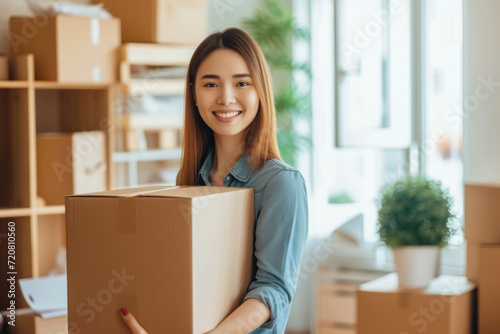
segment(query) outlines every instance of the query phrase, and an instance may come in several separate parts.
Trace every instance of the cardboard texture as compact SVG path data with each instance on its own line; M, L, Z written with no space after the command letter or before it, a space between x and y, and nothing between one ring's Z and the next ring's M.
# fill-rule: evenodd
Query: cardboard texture
M65 196L73 194L101 191L107 189L106 178L105 141L103 132L97 131L90 131L88 132L62 133L44 133L37 136L37 178L38 196L42 197L46 205L63 205Z
M118 78L118 49L121 43L120 19L100 19L61 15L49 17L10 17L10 26L11 54L16 55L33 53L35 61L35 80L41 80L67 82L116 82Z
M122 25L122 41L125 43L156 43L199 44L207 35L207 8L206 0L149 0L141 1L140 6L135 0L93 0L94 4L103 3L106 10L108 10L112 15L120 18Z
M500 333L500 323L499 319L500 299L500 244L492 244L488 245L481 245L480 250L480 257L478 305L478 318L479 334L493 334Z
M8 63L8 59L7 55L3 54L0 53L0 80L8 80L9 78Z
M81 329L83 333L128 333L119 313L120 307L126 307L150 333L203 333L209 331L240 305L254 272L253 259L254 195L253 189L218 187L145 187L66 197L68 278L68 317L71 330Z
M5 325L6 333L11 334L45 334L68 333L68 319L66 315L45 319L34 311L28 308L18 309L16 311L15 326ZM4 316L6 322L11 320L9 318L5 318L8 312L4 311L2 313Z
M482 243L500 243L500 185L466 184L464 196L464 211L465 239Z
M398 288L397 274L393 273L362 285L357 293L357 312L358 316L357 323L357 334L366 334L380 333L389 334L399 334L403 333L410 334L424 333L429 334L470 334L473 327L473 305L475 286L464 277L450 276L441 276L433 280L426 289L412 290L405 290Z

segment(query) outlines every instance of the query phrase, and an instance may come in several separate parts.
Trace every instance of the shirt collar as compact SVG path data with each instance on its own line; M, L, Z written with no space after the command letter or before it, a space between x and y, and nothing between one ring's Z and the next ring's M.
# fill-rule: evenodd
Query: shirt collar
M247 182L252 172L252 169L249 163L247 154L245 151L238 160L235 165L229 173L237 179L242 182ZM209 152L202 165L198 174L203 180L207 185L211 183L209 181L210 175L210 170L212 166L213 160L213 150Z

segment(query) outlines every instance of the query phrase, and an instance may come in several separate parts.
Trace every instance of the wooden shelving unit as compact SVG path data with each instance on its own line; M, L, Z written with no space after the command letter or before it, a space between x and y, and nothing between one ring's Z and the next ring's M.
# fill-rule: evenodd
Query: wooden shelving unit
M11 69L13 80L0 81L0 233L1 241L6 241L7 223L13 221L16 225L16 264L17 278L46 276L54 266L58 250L65 247L65 230L64 205L40 205L37 190L37 134L47 132L103 131L106 141L107 183L106 188L113 188L114 172L111 156L113 152L114 144L113 127L115 83L104 84L47 82L34 80L34 55L22 55L12 60ZM3 273L7 271L7 242L0 242L3 255L1 259ZM1 307L6 307L7 296L0 296ZM17 307L24 306L17 292Z
M159 78L154 76L143 78L134 78L131 74L133 66L148 66L168 68L177 67L183 67L187 69L191 57L195 50L195 46L131 43L122 45L120 52L120 79L121 93L125 96L155 95L170 96L183 96L185 87L185 78ZM152 149L132 151L116 151L112 157L114 163L126 165L125 177L127 186L136 186L141 185L138 176L140 172L140 162L165 161L177 161L181 158L180 147L165 149ZM161 124L165 128L176 128L181 129L182 123L173 117L169 124ZM127 127L127 121L126 117L117 116L117 120L122 118L123 122L118 121L121 126L120 130L124 131ZM118 136L123 136L124 132L116 131ZM179 109L179 113L182 117L183 111ZM148 114L143 116L147 118Z

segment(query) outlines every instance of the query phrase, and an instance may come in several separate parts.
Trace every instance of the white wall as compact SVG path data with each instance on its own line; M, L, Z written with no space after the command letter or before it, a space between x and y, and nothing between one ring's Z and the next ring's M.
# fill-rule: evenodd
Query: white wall
M464 5L464 94L463 98L464 104L464 179L466 183L500 183L500 63L499 58L500 52L497 31L500 31L500 0L465 0Z
M251 1L247 0L208 0L208 32L210 33L223 30L227 28L236 26L241 28L241 22L250 17L254 14L258 6L259 1L253 0Z

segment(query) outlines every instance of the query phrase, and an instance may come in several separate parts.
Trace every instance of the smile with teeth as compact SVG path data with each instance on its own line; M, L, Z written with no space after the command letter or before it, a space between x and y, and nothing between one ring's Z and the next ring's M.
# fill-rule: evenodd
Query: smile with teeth
M231 118L237 116L241 114L241 111L235 111L233 112L226 112L222 113L214 112L214 113L217 117L224 118Z

